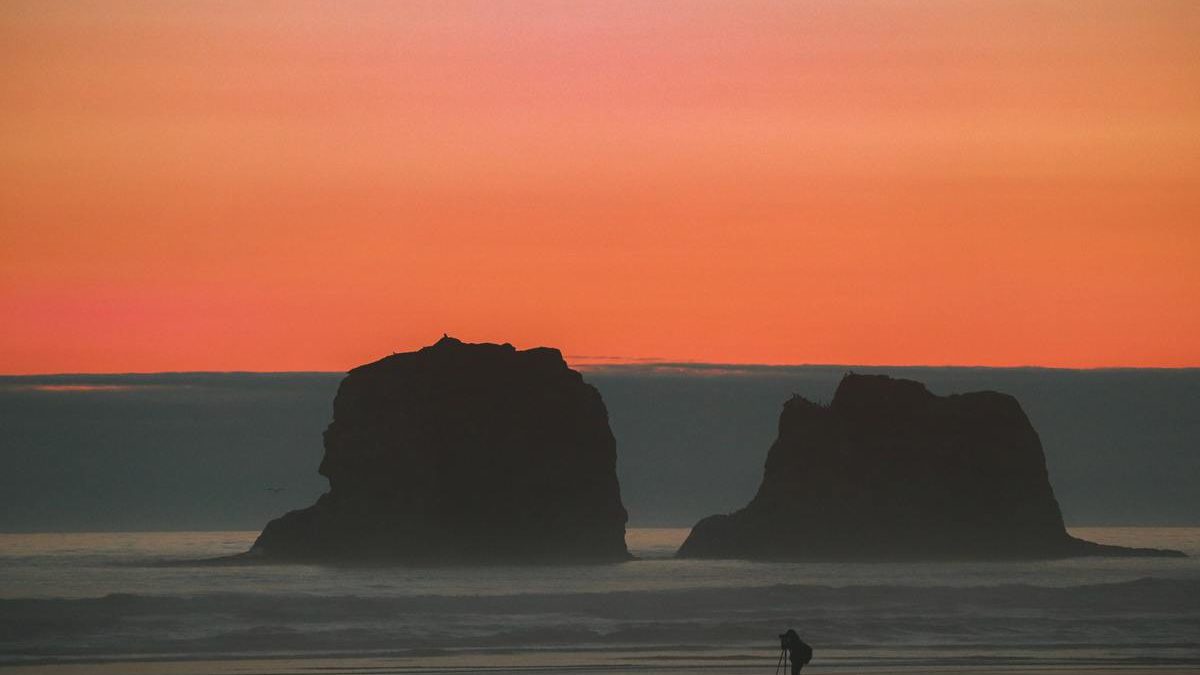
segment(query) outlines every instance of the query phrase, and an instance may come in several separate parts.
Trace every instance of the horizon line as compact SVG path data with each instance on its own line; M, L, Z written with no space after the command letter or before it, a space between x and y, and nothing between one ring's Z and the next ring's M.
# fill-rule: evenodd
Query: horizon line
M672 360L649 357L630 358L603 356L565 355L564 360L571 369L586 371L613 369L652 369L717 371L726 370L760 371L780 369L823 368L955 369L970 370L1035 370L1089 372L1146 370L1163 371L1179 371L1200 370L1200 364L1180 366L1147 366L1131 365L1109 366L1059 366L1028 364L1012 365L957 364L839 363L804 362L800 363L770 363ZM158 375L307 375L346 374L357 365L345 370L308 370L304 369L264 370L233 369L227 370L160 370L138 371L73 371L14 373L0 373L0 378L153 376ZM598 361L594 362L573 363L573 359Z

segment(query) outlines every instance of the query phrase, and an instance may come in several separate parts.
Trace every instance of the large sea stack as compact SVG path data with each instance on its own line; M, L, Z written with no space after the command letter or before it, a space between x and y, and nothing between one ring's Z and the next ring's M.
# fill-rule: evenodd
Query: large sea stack
M541 348L519 351L508 344L467 344L448 337L415 352L397 354L351 370L340 386L334 402L333 420L324 433L324 457L319 470L331 487L315 504L269 522L248 555L274 560L387 561L422 563L463 562L603 562L629 559L624 540L626 518L615 471L615 442L601 395L565 363L558 349Z
M1069 536L1048 478L1041 440L1015 398L995 391L936 397L918 382L881 376L849 374L843 378L830 405L819 405L796 395L785 403L758 493L747 507L732 514L707 517L696 525L678 553L680 557L797 560L1006 559L1052 558L1085 555L1182 555L1177 552L1104 546Z

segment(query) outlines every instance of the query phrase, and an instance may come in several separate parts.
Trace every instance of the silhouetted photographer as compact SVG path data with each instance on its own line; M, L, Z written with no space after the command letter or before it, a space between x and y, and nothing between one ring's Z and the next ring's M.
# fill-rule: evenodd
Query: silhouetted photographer
M791 675L798 675L802 667L811 661L813 654L813 648L803 641L793 629L789 629L784 633L779 635L781 649L780 658L776 671L777 675L782 666L787 662L791 662Z

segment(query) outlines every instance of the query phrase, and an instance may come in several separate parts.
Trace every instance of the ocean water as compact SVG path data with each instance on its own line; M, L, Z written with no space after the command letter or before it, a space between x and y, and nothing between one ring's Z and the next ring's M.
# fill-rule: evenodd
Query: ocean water
M639 560L611 565L423 568L293 565L206 566L186 562L247 550L256 532L0 534L0 668L44 664L137 664L179 662L225 664L202 672L291 672L299 662L326 672L454 672L479 669L711 671L767 670L778 662L777 634L793 626L817 649L812 669L983 664L1049 666L1200 665L1200 528L1075 528L1075 535L1106 543L1181 549L1189 558L1084 558L1055 561L984 563L771 563L675 560L671 558L687 529L630 529L626 541Z

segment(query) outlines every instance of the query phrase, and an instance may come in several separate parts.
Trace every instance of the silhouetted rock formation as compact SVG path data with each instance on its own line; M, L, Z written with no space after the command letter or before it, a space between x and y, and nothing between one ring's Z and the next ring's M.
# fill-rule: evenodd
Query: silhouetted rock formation
M1051 558L1084 555L1183 555L1176 552L1100 545L1069 537L1049 481L1040 439L1015 398L991 391L941 397L933 395L919 382L888 377L848 374L843 378L830 405L822 406L796 396L784 404L777 439L768 452L763 482L751 503L737 513L707 517L696 525L678 552L680 557L814 560Z
M390 560L421 563L460 562L591 562L629 559L623 536L626 519L615 471L615 442L600 393L566 365L558 349L542 348L518 351L508 344L468 344L446 336L434 345L354 368L342 382L334 402L334 418L324 434L325 454L319 470L330 481L330 490L309 508L293 511L268 523L247 557L295 560Z

